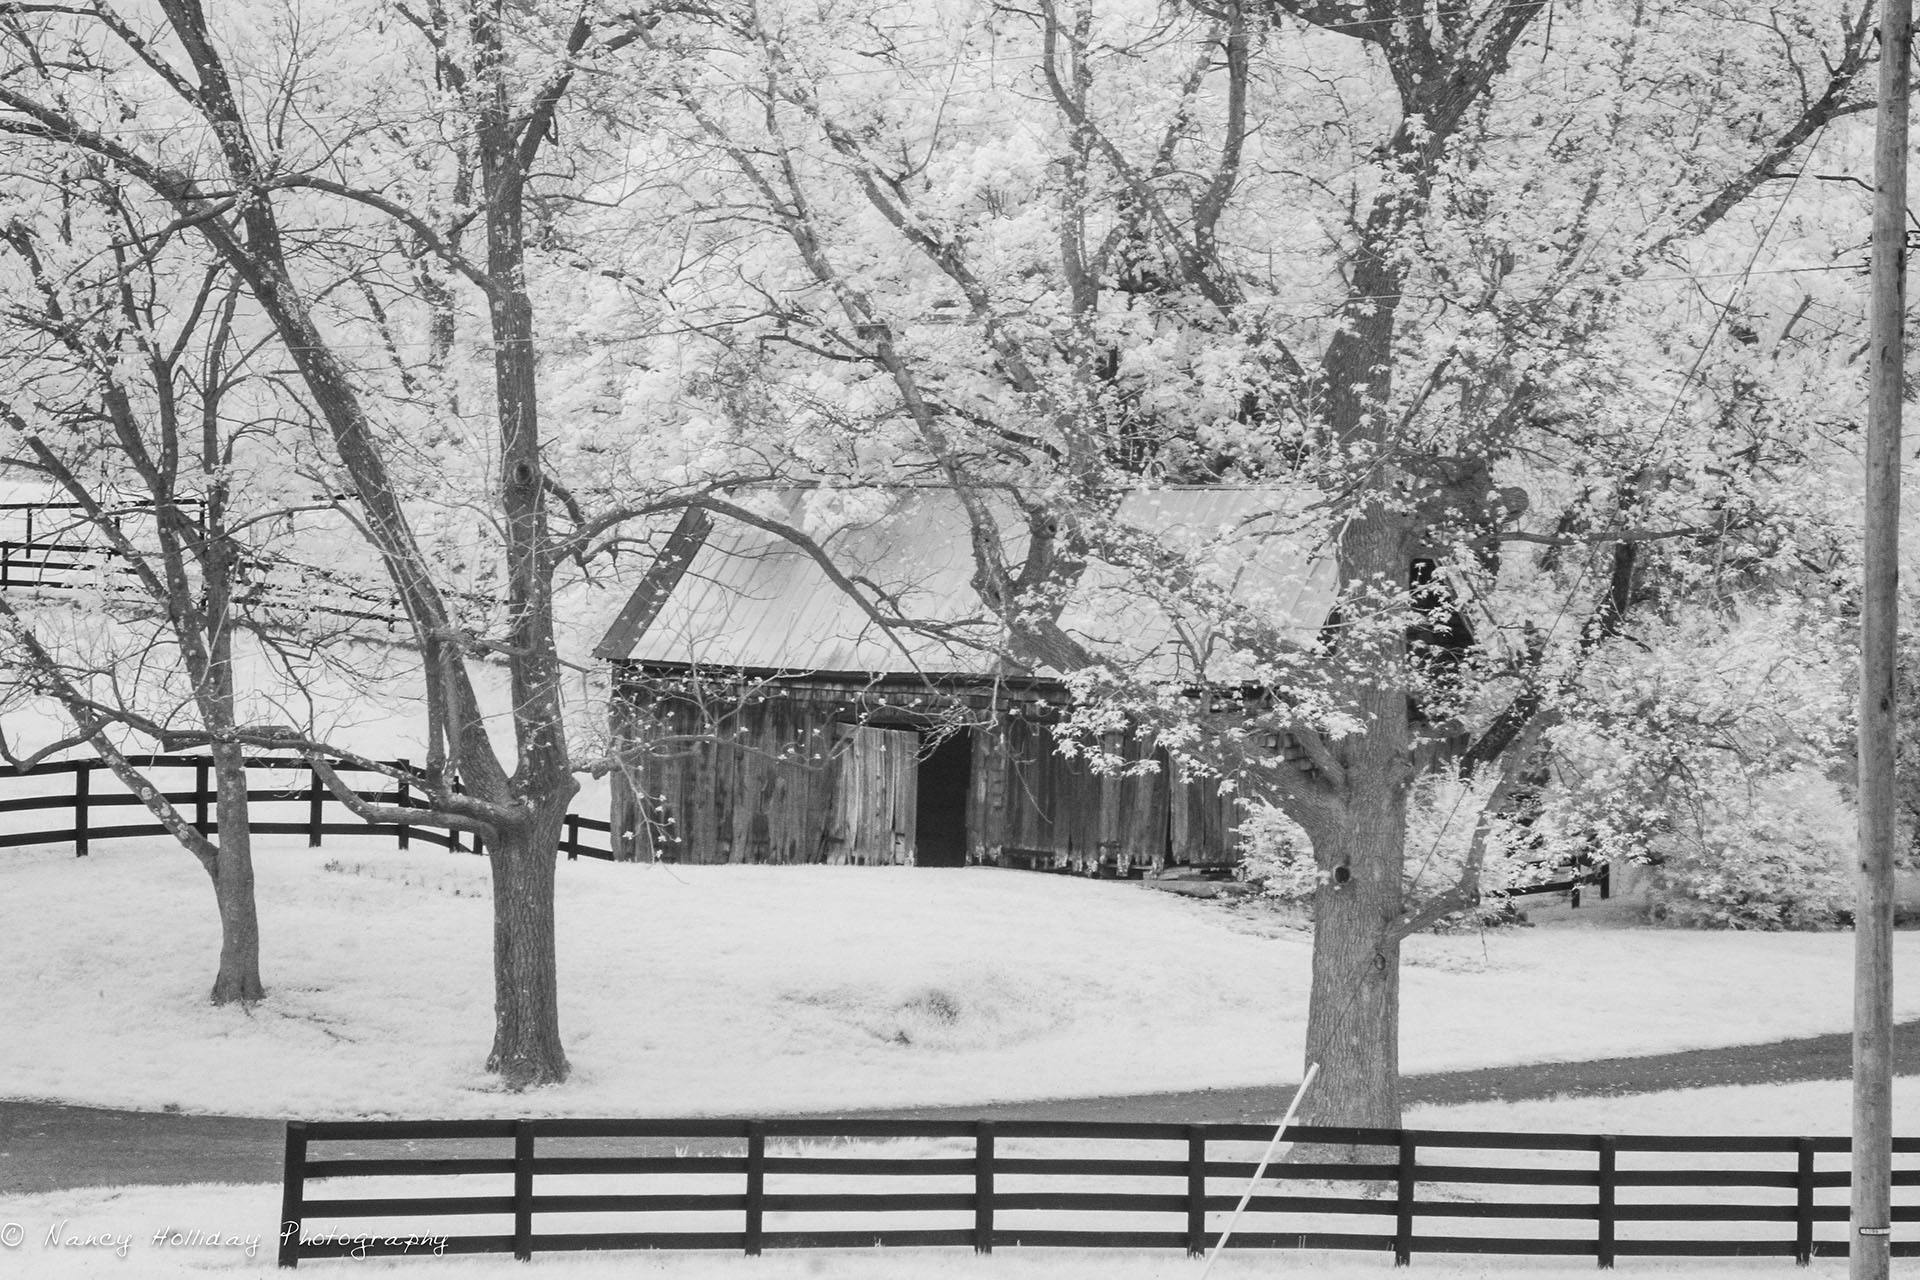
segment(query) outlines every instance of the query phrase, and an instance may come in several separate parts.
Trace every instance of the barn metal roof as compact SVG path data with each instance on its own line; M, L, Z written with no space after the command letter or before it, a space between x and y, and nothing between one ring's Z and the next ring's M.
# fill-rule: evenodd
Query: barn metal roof
M762 490L736 496L735 502L811 538L864 598L941 629L943 636L883 627L804 550L777 533L721 515L689 512L595 652L602 657L727 669L982 676L998 670L996 645L1002 630L974 591L970 530L964 508L950 488L890 488ZM1332 556L1310 544L1298 497L1272 488L1179 487L1137 491L1123 497L1114 519L1165 547L1203 554L1208 573L1275 624L1310 640L1326 620L1334 596ZM1062 615L1062 625L1109 661L1181 680L1239 679L1206 634L1154 601L1128 572L1097 560L1087 567ZM988 501L1015 558L1024 553L1024 524L1010 499Z

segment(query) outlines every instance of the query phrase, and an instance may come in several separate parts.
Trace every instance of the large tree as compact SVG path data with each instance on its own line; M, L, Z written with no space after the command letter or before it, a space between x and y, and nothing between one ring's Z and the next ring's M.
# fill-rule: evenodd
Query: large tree
M653 91L680 114L679 149L717 162L681 179L691 216L731 220L739 303L732 340L760 352L742 407L783 433L840 434L847 446L815 452L849 481L917 468L954 486L970 511L979 597L1003 622L1007 659L1069 676L1095 735L1119 711L1279 806L1309 835L1320 868L1307 1057L1323 1070L1308 1112L1322 1123L1397 1124L1399 946L1407 935L1475 898L1476 864L1425 902L1405 896L1407 797L1417 775L1443 761L1492 778L1475 793L1489 830L1539 740L1634 614L1724 570L1757 582L1795 553L1776 535L1799 521L1806 549L1826 528L1780 473L1802 447L1792 371L1770 366L1788 332L1739 289L1779 215L1750 212L1755 195L1795 173L1826 125L1860 109L1870 15L1811 6L1590 5L1547 24L1545 3L1035 4L952 4L907 17L882 6L723 5L643 36L660 52ZM1271 513L1329 564L1338 623L1321 636L1234 588L1234 569L1115 519L1119 494L1172 482L1286 487L1294 496ZM1065 626L1066 604L1091 557L1121 568L1190 624L1173 640L1197 697L1168 697L1147 664ZM1484 657L1463 667L1430 649L1471 597ZM1690 308L1689 289L1730 281Z
M554 929L554 859L574 781L555 634L554 573L595 548L673 482L644 474L619 511L588 511L557 471L554 453L613 487L628 470L607 444L571 435L558 451L542 427L536 250L547 208L535 190L576 77L632 42L651 19L617 5L520 6L493 0L340 6L322 14L265 2L210 11L197 0L157 0L155 7L0 5L0 134L49 154L81 157L167 211L172 227L201 237L270 329L320 432L302 456L388 578L425 677L429 748L424 766L404 777L427 807L404 811L358 796L333 773L335 761L396 773L286 723L215 730L221 750L252 742L302 749L344 802L374 821L440 822L484 836L493 874L496 1030L487 1065L515 1088L563 1080L569 1070L559 1031ZM504 665L511 695L504 728L481 704L474 667ZM590 262L572 265L575 276L598 279ZM491 376L467 380L476 362Z
M0 753L20 768L84 743L202 865L213 885L222 942L210 999L217 1004L263 998L244 760L233 731L247 719L251 681L236 675L236 648L262 636L247 600L247 577L261 572L286 509L281 499L244 483L291 407L249 358L254 352L236 327L236 292L226 271L190 238L125 191L115 176L87 158L69 158L51 170L12 174L13 208L0 233L0 321L14 340L0 364L10 394L0 413L5 466L49 503L41 512L43 540L91 550L66 553L83 561L39 590L0 598L15 710L25 694L48 700L69 727L29 743L0 733ZM133 741L153 749L210 744L218 833L182 815L125 747ZM271 635L265 669L287 673L311 668L322 635Z

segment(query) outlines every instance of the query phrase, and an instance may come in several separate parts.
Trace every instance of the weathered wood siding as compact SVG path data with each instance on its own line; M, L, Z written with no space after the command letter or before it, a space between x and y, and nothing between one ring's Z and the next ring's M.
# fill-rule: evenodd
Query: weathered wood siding
M1135 734L1115 735L1108 748L1132 765L1145 760L1154 760L1160 767L1150 772L1102 777L1102 840L1117 871L1124 875L1134 868L1159 869L1165 866L1170 854L1169 830L1170 812L1166 755Z
M834 793L832 763L807 708L777 696L715 711L690 700L667 699L628 708L625 717L624 750L613 790L616 851L643 859L662 858L689 863L820 861L824 856Z
M1120 870L1163 865L1168 854L1168 805L1165 772L1137 775L1095 773L1085 758L1062 756L1049 726L1015 717L976 734L969 826L976 860L1027 862L1086 873L1104 864ZM1115 735L1104 746L1127 761L1138 761L1153 751L1133 735Z
M984 726L971 734L973 754L966 819L969 860L973 862L995 861L1006 843L1008 772L1004 765L1004 748L997 726Z
M835 792L826 839L826 861L865 864L909 864L913 863L920 735L912 731L845 724L835 726L834 762Z
M1176 765L1171 771L1169 836L1173 861L1179 864L1230 868L1238 861L1234 829L1245 819L1240 804L1231 793L1223 795L1215 779L1186 777Z
M895 703L886 725L848 723L849 706L859 688L797 685L733 702L640 692L616 703L616 732L626 748L612 787L616 850L624 856L698 863L728 862L901 864L914 862L922 736ZM1113 736L1103 745L1126 761L1158 760L1158 771L1098 775L1084 759L1061 756L1050 725L1028 717L1005 716L971 731L972 765L965 814L967 855L974 861L1007 862L1089 873L1106 867L1122 874L1174 864L1229 868L1237 860L1233 830L1241 819L1240 805L1208 779L1180 778L1151 743L1130 734Z
M822 812L833 794L830 763L807 760L811 718L804 708L785 698L767 698L740 709L738 730L728 752L730 768L717 770L716 825L725 861L790 863L816 861L824 854Z

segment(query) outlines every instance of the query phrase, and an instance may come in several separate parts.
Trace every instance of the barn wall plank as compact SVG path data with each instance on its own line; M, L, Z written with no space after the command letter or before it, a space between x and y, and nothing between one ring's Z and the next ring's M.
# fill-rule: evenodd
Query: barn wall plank
M890 801L890 835L892 839L888 860L898 865L913 865L916 860L916 840L920 735L911 731L881 730L886 736L886 760Z
M896 738L917 736L864 725L836 725L839 785L833 830L840 841L836 859L864 865L892 863L898 855L896 803Z
M1008 842L1006 817L1007 767L1003 736L998 725L987 725L972 733L973 753L967 822L972 861L999 863Z
M1195 812L1195 786L1185 769L1175 763L1169 767L1169 835L1170 855L1175 864L1190 865L1194 863L1203 838L1199 820Z
M1054 778L1055 812L1055 848L1065 853L1076 870L1090 875L1100 867L1103 818L1104 781L1083 756L1068 757L1060 754L1051 730L1044 730Z
M1170 833L1174 862L1203 867L1231 867L1236 861L1235 829L1244 819L1242 806L1231 792L1222 794L1217 780L1187 775L1176 767L1173 771L1172 806Z
M615 749L616 766L610 775L609 794L610 848L616 861L630 861L652 856L641 852L639 832L639 804L633 775L640 772L638 760L629 763L625 745L634 742L635 724L635 708L629 699L616 696L610 705L609 726Z
M1055 779L1050 769L1051 743L1039 726L1023 719L1010 719L1003 724L1006 759L1005 809L1006 845L1009 849L1052 855L1062 852L1055 845Z
M1130 766L1146 761L1157 763L1159 768L1146 772L1131 772L1119 782L1119 829L1116 849L1127 866L1159 870L1167 861L1169 841L1169 781L1166 770L1166 754L1155 748L1151 741L1129 733L1121 751Z

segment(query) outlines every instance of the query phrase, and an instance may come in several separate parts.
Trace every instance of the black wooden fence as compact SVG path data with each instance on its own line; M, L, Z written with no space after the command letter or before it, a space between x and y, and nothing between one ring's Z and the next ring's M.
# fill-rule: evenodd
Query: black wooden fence
M351 621L379 623L390 632L405 619L396 597L379 593L352 576L312 566L246 556L237 566L233 603L246 609L265 609ZM23 589L70 591L104 572L108 590L131 594L138 591L133 568L120 563L118 553L109 548L79 542L0 540L0 590Z
M0 539L0 589L19 587L63 587L71 583L72 575L91 568L99 556L95 548L73 543Z
M1548 873L1559 878L1539 883L1519 885L1502 890L1502 897L1515 897L1560 892L1569 892L1570 905L1576 909L1581 905L1583 888L1590 886L1597 888L1601 899L1606 900L1611 897L1611 879L1610 864L1603 861L1590 861L1554 868Z
M120 552L104 540L88 540L88 520L78 503L0 503L0 522L12 523L11 516L24 516L24 538L0 538L0 590L21 589L67 591L99 578L109 591L138 592L133 568L121 562ZM390 632L405 620L397 598L374 581L347 572L242 551L236 564L233 599L235 606L380 624ZM151 504L135 504L109 516L117 528L123 516L151 515ZM468 593L453 593L453 598L477 609L491 608L490 598ZM41 516L40 529L36 535L35 516Z
M287 1127L279 1265L307 1259L434 1253L510 1253L621 1249L729 1250L957 1246L988 1252L999 1246L1172 1249L1198 1254L1211 1247L1256 1168L1254 1155L1272 1133L1262 1125L1014 1121L537 1119L533 1120L292 1122ZM1618 1136L1299 1127L1290 1134L1300 1142L1355 1146L1372 1163L1289 1163L1268 1167L1265 1187L1228 1243L1231 1248L1390 1251L1403 1266L1418 1252L1586 1256L1609 1268L1621 1256L1772 1256L1797 1260L1846 1254L1847 1138ZM410 1185L358 1197L309 1195L315 1182L420 1178L488 1181L486 1194L419 1195ZM1920 1223L1920 1168L1920 1138L1896 1139L1894 1224ZM1920 1257L1920 1231L1892 1243L1894 1257ZM876 1180L905 1180L915 1189L865 1190ZM882 1140L919 1140L907 1147L877 1145Z
M0 836L0 847L71 842L77 856L87 856L92 840L168 834L139 797L124 789L105 764L91 758L42 763L27 770L0 770L0 815L47 812L59 815L52 825L36 826L8 821ZM298 758L248 757L249 774L293 774L298 780L286 785L249 787L249 829L256 834L304 835L312 848L321 846L325 836L391 836L403 850L416 841L441 848L482 850L479 837L412 823L371 823L359 817L330 791L307 761ZM127 760L159 784L165 774L181 779L181 785L160 794L205 834L217 834L216 790L210 757L187 755L131 755ZM613 858L609 822L569 813L560 848L570 857ZM356 794L381 804L421 809L425 803L406 782L372 771L339 764L335 771L344 778L374 778L373 788L355 786ZM135 809L130 821L116 821L100 810ZM403 770L410 767L405 759L387 762ZM51 782L71 775L70 783Z

